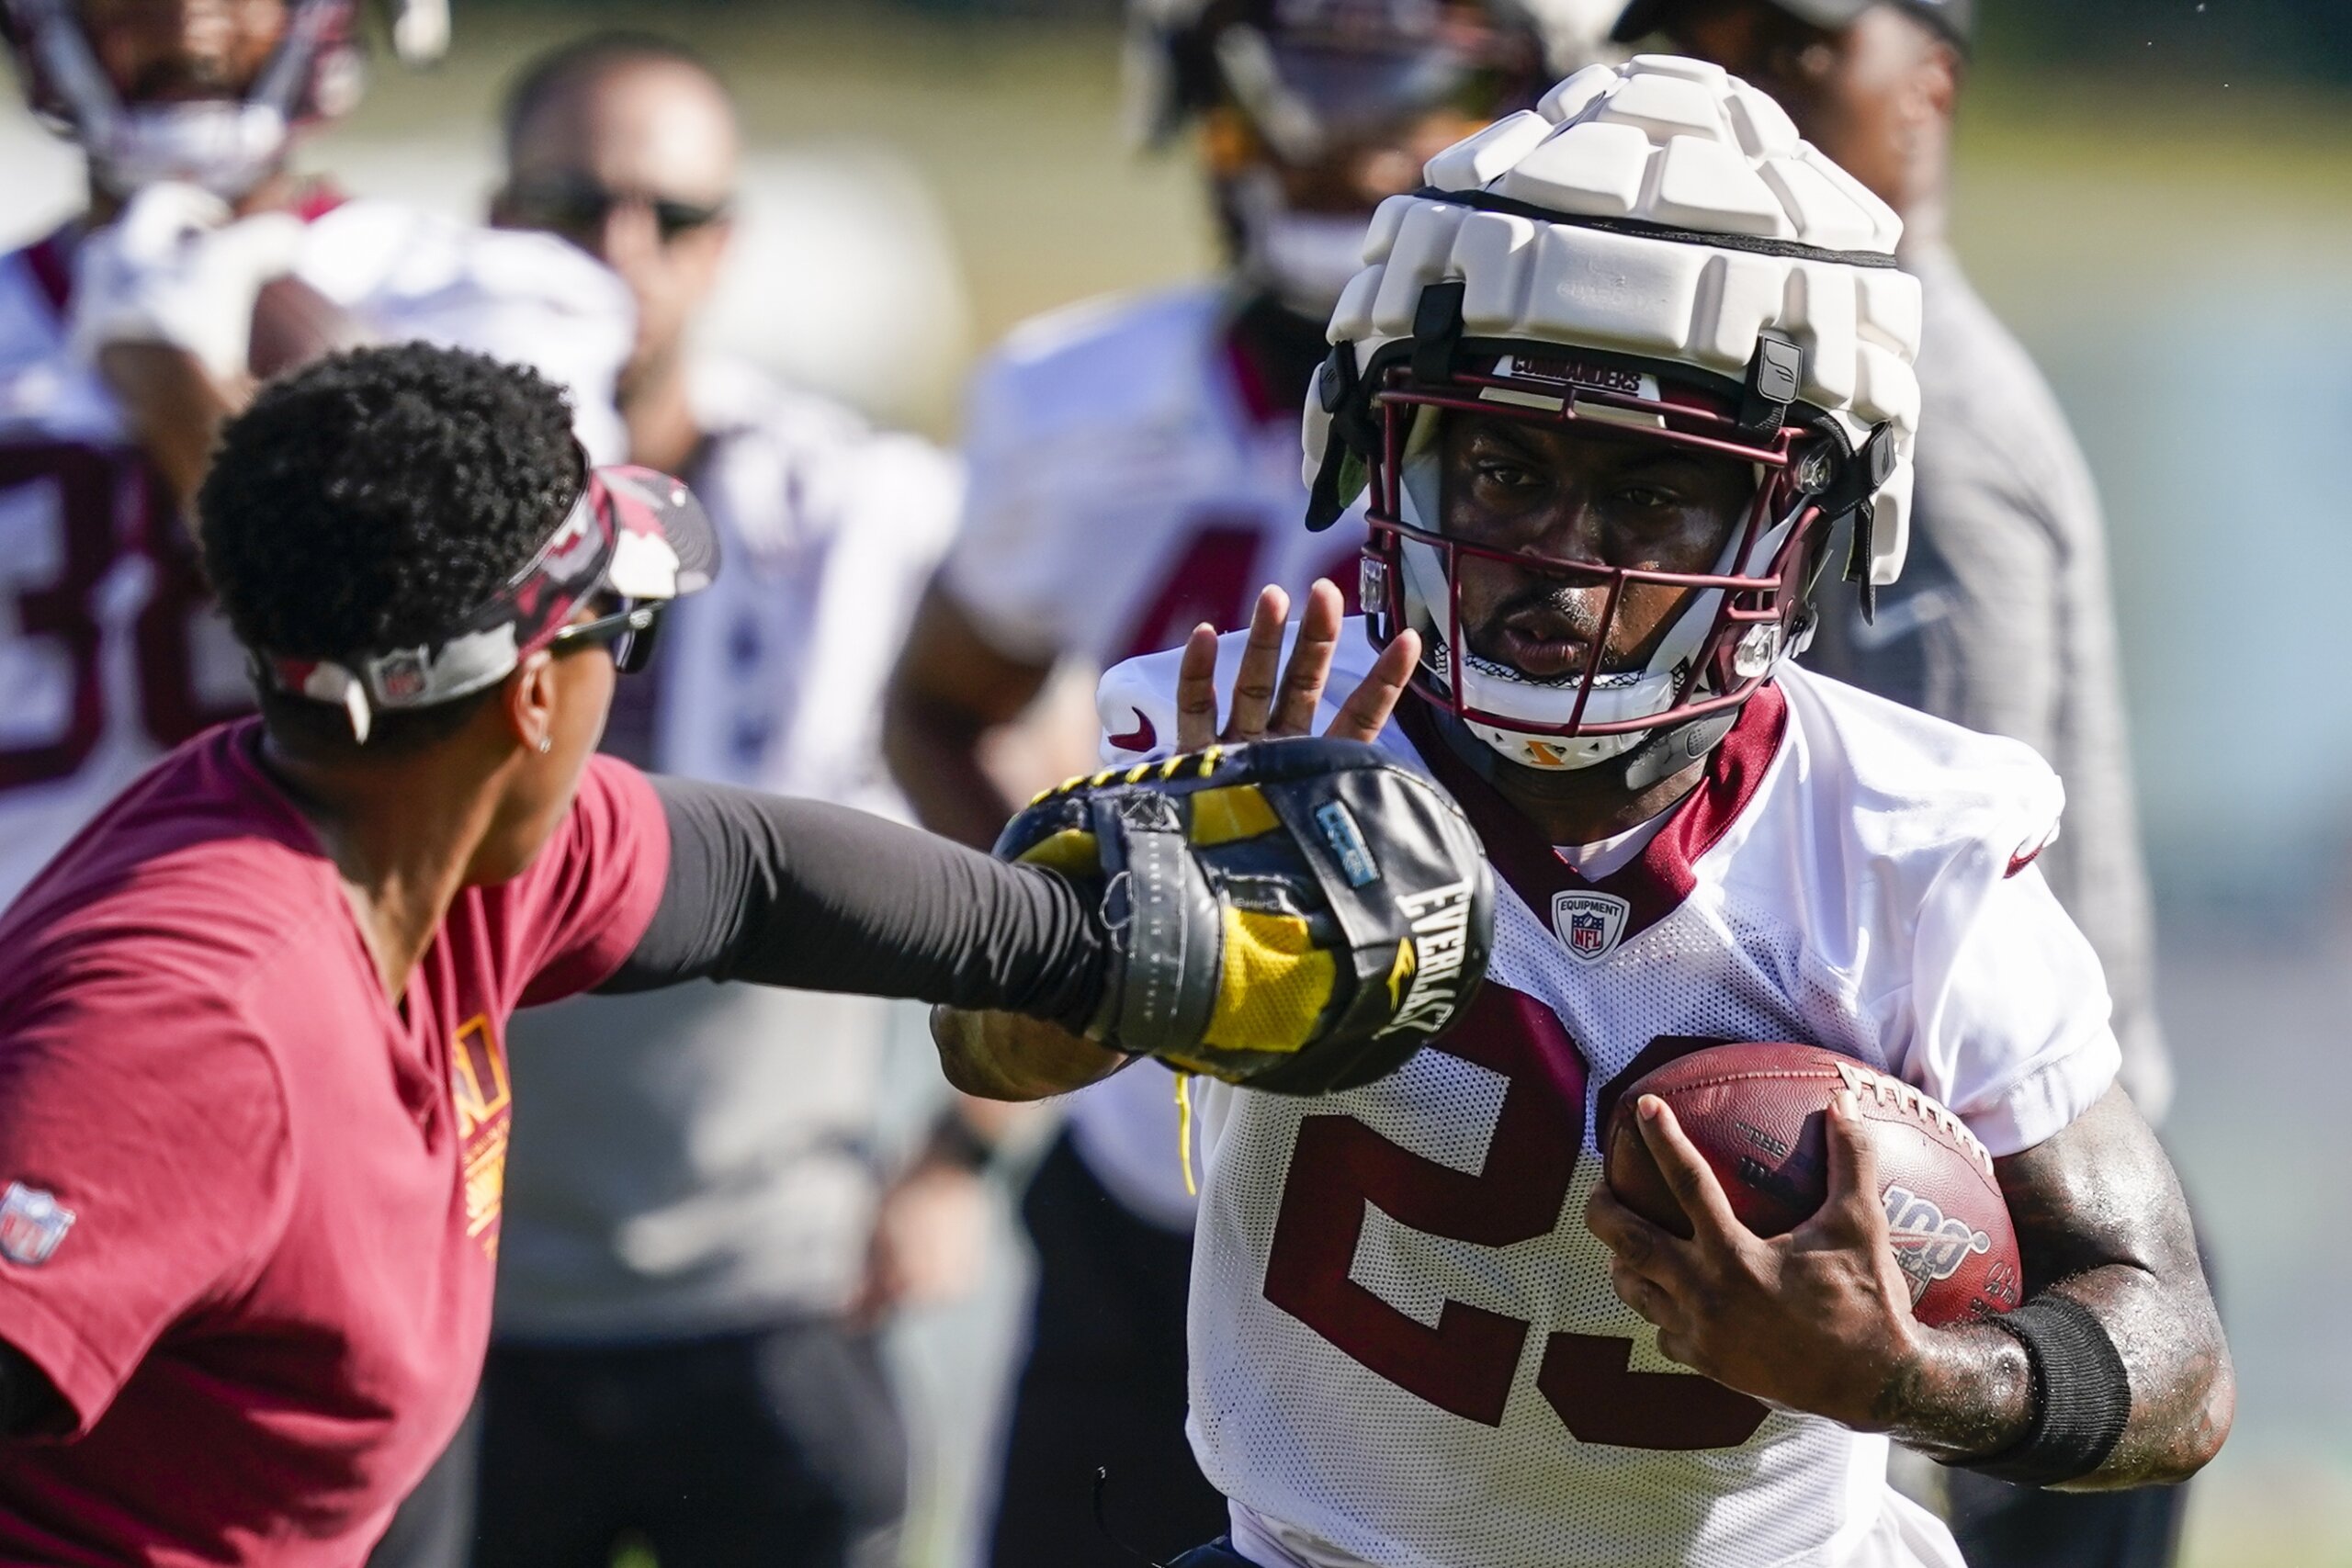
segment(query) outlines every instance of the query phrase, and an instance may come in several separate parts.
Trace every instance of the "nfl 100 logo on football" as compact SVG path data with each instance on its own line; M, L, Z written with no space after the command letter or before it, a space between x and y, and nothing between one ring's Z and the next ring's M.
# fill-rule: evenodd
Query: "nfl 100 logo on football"
M1630 905L1625 899L1608 894L1587 890L1565 890L1555 893L1551 916L1555 935L1571 958L1589 964L1605 957L1618 945L1630 918Z
M1889 1186L1883 1196L1897 1264L1908 1280L1915 1306L1931 1285L1953 1275L1969 1256L1991 1251L1991 1236L1943 1213L1939 1205L1900 1186Z
M0 1258L22 1267L36 1267L49 1260L75 1220L74 1213L60 1205L51 1193L12 1181L0 1198Z

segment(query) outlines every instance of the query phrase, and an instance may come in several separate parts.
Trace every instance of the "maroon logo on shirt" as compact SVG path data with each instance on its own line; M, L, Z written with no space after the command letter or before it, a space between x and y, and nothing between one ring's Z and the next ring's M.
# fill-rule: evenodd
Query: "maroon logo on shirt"
M1131 712L1136 722L1135 728L1127 732L1107 736L1109 745L1123 751L1136 752L1149 751L1158 744L1156 730L1151 719L1137 709L1131 708Z
M75 1220L74 1213L60 1205L51 1193L11 1181L0 1201L0 1257L23 1267L36 1267L45 1262L54 1252Z

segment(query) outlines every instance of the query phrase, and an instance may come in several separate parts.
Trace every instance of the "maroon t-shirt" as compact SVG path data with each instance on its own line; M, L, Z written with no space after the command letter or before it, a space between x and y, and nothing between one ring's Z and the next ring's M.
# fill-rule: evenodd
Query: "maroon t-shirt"
M387 998L331 862L256 760L256 723L213 729L164 759L114 802L0 919L0 1334L44 1370L73 1409L72 1441L13 1444L0 1459L0 1561L52 1563L357 1564L458 1426L477 1383L490 1318L510 1107L503 1034L514 1010L594 987L616 968L647 929L668 872L669 836L659 801L641 774L605 758L591 762L571 813L528 870L508 884L462 893L400 999Z

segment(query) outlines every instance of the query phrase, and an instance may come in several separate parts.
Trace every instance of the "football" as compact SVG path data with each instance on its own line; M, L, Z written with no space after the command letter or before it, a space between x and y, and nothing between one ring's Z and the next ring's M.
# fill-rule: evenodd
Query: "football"
M1645 1217L1686 1237L1691 1229L1635 1124L1634 1109L1642 1096L1655 1094L1671 1107L1685 1134L1711 1165L1738 1218L1759 1235L1776 1236L1795 1227L1820 1207L1828 1189L1825 1133L1827 1108L1839 1089L1852 1089L1871 1137L1896 1259L1910 1284L1915 1315L1934 1326L2009 1310L2020 1302L2021 1280L2014 1232L1988 1152L1950 1111L1909 1085L1828 1050L1789 1043L1709 1046L1670 1061L1625 1088L1606 1112L1604 1177L1619 1200Z

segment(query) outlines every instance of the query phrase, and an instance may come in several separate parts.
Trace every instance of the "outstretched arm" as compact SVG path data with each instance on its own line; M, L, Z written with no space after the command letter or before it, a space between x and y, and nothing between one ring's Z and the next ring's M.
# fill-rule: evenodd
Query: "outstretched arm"
M2044 1375L2015 1335L1982 1323L1931 1329L1917 1322L1889 1241L1873 1149L1846 1095L1830 1114L1831 1195L1818 1214L1787 1235L1765 1241L1740 1225L1713 1175L1660 1100L1644 1098L1640 1130L1695 1229L1687 1242L1639 1217L1600 1187L1588 1206L1588 1224L1612 1252L1611 1279L1621 1299L1657 1327L1663 1353L1752 1396L1890 1436L1945 1461L2032 1483L2097 1490L2179 1482L2218 1451L2231 1424L2235 1392L2227 1349L2198 1258L2185 1202L2165 1153L2120 1089L2115 1090L2044 1144L1996 1163L2017 1230L2030 1303L2045 1318L2079 1310L2065 1357ZM2120 1381L2098 1349L2102 1339L2120 1360ZM2052 1445L2053 1424L2086 1435ZM2079 1465L2055 1461L2052 1452L2077 1454Z
M598 989L613 992L646 990L693 979L740 980L801 989L859 993L1024 1012L1082 1029L1101 1002L1112 954L1094 911L1068 879L1039 868L1007 865L947 840L845 807L666 777L653 781L669 825L670 874L657 911L631 954Z

